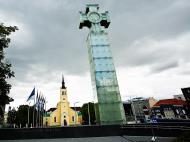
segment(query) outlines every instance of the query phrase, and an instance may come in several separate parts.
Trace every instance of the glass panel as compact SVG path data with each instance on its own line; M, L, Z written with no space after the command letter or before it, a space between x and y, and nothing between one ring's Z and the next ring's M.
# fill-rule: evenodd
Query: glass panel
M124 111L120 96L118 84L112 57L109 47L107 36L107 34L98 35L90 34L88 37L87 43L89 56L90 66L92 84L93 88L93 92L95 100L96 106L95 104L95 109L97 120L100 120L101 123L104 124L120 123L125 121Z

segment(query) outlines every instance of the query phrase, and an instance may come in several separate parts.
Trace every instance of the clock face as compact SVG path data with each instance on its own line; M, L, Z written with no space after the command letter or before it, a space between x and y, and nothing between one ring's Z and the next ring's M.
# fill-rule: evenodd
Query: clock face
M90 12L92 13L89 13L88 17L89 21L94 22L92 23L96 23L100 22L101 18L99 13L95 12Z

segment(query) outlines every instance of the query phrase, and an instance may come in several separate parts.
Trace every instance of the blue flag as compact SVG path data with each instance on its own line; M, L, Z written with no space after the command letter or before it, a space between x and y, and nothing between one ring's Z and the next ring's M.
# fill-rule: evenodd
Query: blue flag
M27 101L34 99L35 99L35 86L28 98Z
M39 97L40 97L38 93L37 92L36 103L36 109L39 109Z
M41 91L38 96L38 98L36 104L37 109L40 110L41 108Z

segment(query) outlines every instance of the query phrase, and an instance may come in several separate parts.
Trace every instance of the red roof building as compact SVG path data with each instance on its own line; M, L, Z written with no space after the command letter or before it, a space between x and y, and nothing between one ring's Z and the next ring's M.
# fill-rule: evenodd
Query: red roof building
M178 99L165 99L163 100L159 100L153 107L159 106L162 105L183 105L181 106L186 105L186 101Z
M175 98L173 99L167 99L159 100L152 108L152 114L154 117L155 118L159 118L163 119L161 118L168 119L188 119L187 112L187 105L186 101L179 99L175 99Z

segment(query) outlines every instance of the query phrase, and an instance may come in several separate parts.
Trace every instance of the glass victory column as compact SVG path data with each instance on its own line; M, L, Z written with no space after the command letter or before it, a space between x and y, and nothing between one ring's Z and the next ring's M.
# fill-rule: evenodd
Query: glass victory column
M112 55L109 47L108 36L105 30L106 27L107 29L110 23L110 20L108 16L108 12L102 13L99 12L99 6L96 4L90 4L86 6L86 10L84 13L80 11L80 23L79 28L87 27L90 31L87 37L87 45L90 65L91 77L93 88L93 92L95 99L95 107L96 119L97 123L104 125L107 124L125 124L126 122L123 106L121 99L117 80L115 68L113 62Z

